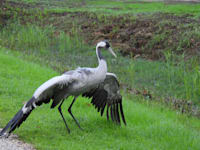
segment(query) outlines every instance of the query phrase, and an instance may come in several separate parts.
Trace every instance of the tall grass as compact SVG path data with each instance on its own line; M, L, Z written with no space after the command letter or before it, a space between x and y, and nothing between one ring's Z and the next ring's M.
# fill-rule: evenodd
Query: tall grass
M7 47L22 50L29 51L34 50L38 51L42 53L49 50L53 50L53 48L57 48L54 50L62 52L67 51L71 51L74 49L79 49L83 48L83 43L81 38L78 34L75 28L71 28L71 35L68 35L62 31L58 31L53 28L55 27L50 26L46 26L42 28L38 26L30 24L24 25L15 22L10 24L4 28L0 34L0 44Z
M125 58L118 54L119 57L117 59L113 59L107 52L102 52L106 57L108 62L109 72L115 72L119 78L120 82L132 88L141 89L147 89L156 95L163 97L176 97L182 99L192 100L199 104L199 100L198 100L200 93L200 77L198 63L197 59L184 60L184 55L178 57L170 51L166 51L165 56L166 62L153 62L140 59L136 60L131 60L133 59L127 57ZM82 37L78 33L75 27L71 29L70 35L66 34L65 32L54 29L55 28L51 26L47 26L44 28L39 27L35 25L28 24L26 25L22 25L18 23L13 23L4 28L0 33L0 44L3 46L30 54L40 55L42 61L61 72L65 70L72 69L76 68L78 66L82 66L95 67L97 64L97 62L94 50L96 48L84 44Z
M166 70L168 82L169 85L171 90L176 90L176 88L174 88L174 81L179 81L180 87L176 87L179 88L183 88L182 98L186 98L187 100L191 100L191 99L196 102L199 103L200 89L200 76L198 59L193 57L192 59L186 60L185 61L184 53L182 56L176 57L171 51L167 51L165 54L166 62L166 66L167 70Z

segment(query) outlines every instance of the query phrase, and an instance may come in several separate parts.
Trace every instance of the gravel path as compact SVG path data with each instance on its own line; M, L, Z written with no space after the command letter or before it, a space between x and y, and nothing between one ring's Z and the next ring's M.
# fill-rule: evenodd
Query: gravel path
M0 150L35 150L32 145L28 144L18 140L18 137L16 135L12 135L10 136L8 137L10 138L0 138Z

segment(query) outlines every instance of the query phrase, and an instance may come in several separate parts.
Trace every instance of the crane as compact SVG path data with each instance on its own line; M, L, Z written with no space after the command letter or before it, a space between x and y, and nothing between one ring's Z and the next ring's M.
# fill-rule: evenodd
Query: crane
M95 68L76 68L78 69L68 71L59 76L56 76L43 83L43 84L36 89L31 99L24 104L23 106L1 131L0 133L0 137L9 137L10 134L25 121L31 112L37 107L44 103L48 103L52 100L51 108L55 108L59 103L58 110L63 120L68 132L70 133L70 130L67 124L63 115L61 107L65 99L66 99L70 96L74 97L71 104L68 109L69 113L79 128L82 129L80 125L77 120L72 113L71 109L78 96L83 95L81 96L86 97L92 99L91 102L102 116L105 108L107 108L106 113L107 111L107 119L111 118L111 120L117 124L120 124L120 114L125 126L126 123L123 111L122 102L122 97L119 91L119 84L116 75L112 73L107 72L107 64L104 58L101 53L102 49L108 50L112 55L116 57L116 55L113 51L108 41L104 40L97 43L96 48L96 53L98 61L98 66Z

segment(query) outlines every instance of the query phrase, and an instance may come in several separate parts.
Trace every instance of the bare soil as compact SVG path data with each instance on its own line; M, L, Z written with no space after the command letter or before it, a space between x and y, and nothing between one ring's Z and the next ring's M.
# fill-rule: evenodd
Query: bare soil
M135 16L131 15L115 16L99 16L98 14L85 12L74 12L54 13L42 14L43 18L41 19L35 14L31 14L27 11L23 11L30 8L31 6L27 4L19 3L7 3L10 7L5 6L1 9L5 10L0 15L0 27L5 26L7 21L12 19L13 16L12 13L7 13L5 12L15 11L18 15L23 24L34 22L32 23L38 22L41 26L45 26L50 24L54 26L58 31L56 31L55 36L59 35L59 31L64 31L65 32L72 35L71 30L72 28L76 28L87 44L94 44L98 41L103 39L107 39L111 42L113 47L118 50L124 55L129 55L133 57L141 57L146 59L157 60L164 58L164 52L170 50L177 54L181 54L185 53L188 57L200 55L200 34L197 32L200 28L200 19L194 19L192 15L186 15L178 16L174 14L166 13L142 14ZM32 7L37 7L37 5L33 5ZM36 17L33 19L32 15ZM20 9L14 9L16 8L22 8Z
M95 44L98 40L107 39L112 43L115 48L118 48L123 55L130 55L134 57L138 56L143 58L155 60L162 59L164 55L163 52L167 50L172 50L174 53L179 54L185 53L189 56L199 55L200 39L198 35L194 34L200 24L199 20L193 19L191 15L177 16L173 14L163 13L156 13L152 15L142 14L143 15L133 16L128 15L120 16L115 16L105 17L102 19L98 19L98 16L93 15L85 13L77 13L72 16L78 17L79 23L81 27L81 31L82 35L87 43L91 43Z

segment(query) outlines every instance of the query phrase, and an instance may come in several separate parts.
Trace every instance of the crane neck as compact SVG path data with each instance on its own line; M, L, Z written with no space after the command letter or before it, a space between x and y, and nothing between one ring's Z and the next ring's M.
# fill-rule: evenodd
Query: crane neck
M107 65L106 61L103 56L102 57L101 51L99 47L96 47L96 53L98 60L99 66L98 64L98 69L104 72L104 71L107 72Z

